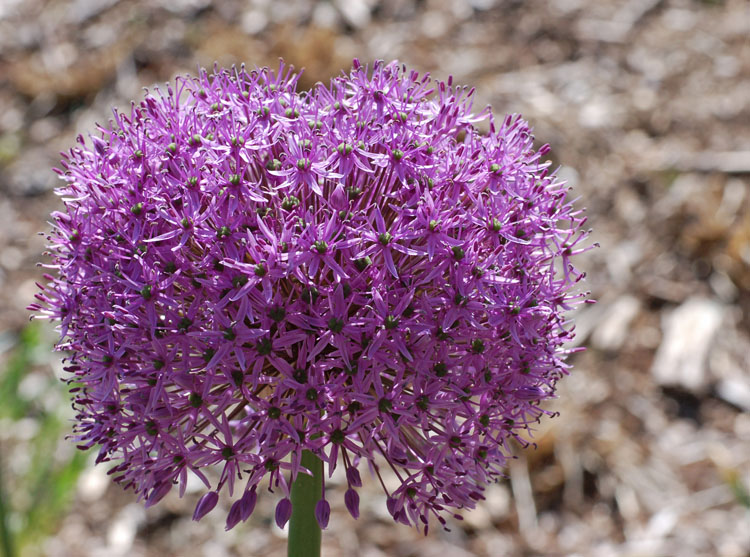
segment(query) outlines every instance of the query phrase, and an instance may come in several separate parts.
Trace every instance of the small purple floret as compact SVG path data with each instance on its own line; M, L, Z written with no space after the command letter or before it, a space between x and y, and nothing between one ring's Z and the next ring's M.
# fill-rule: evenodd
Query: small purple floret
M253 488L245 492L239 501L240 505L240 516L242 521L247 520L252 513L255 507L257 499L257 492L255 488Z
M352 71L301 95L296 90L297 77L290 68L204 72L154 93L71 150L62 163L64 211L54 213L49 245L52 272L31 310L58 323L77 415L76 432L80 447L99 447L98 462L111 462L113 478L153 505L177 485L182 495L189 475L196 474L209 490L195 509L196 520L213 508L222 489L235 497L227 518L227 529L251 515L260 483L285 493L300 472L300 452L310 449L332 471L338 463L346 468L345 505L356 518L361 482L356 466L364 460L377 475L385 462L402 481L386 498L395 521L426 527L427 519L473 507L487 484L503 474L509 443L547 414L539 402L554 395L556 382L567 372L565 344L574 334L563 312L587 298L575 288L583 277L570 258L589 247L584 217L544 159L548 146L535 150L530 128L518 115L495 119L490 109L472 113L473 91L418 75L395 62L364 67L356 60ZM287 522L292 505L286 497L277 508L276 523ZM315 509L319 523L327 522L327 503Z
M355 519L359 517L359 495L357 491L351 488L345 492L344 501L347 509L351 515Z
M209 491L200 498L196 506L192 519L195 521L199 521L215 507L219 499L219 494L214 491Z
M284 498L277 504L275 512L275 522L279 528L283 528L289 520L291 516L292 512L292 504L290 498Z
M317 522L321 529L326 529L329 521L330 515L330 505L325 499L321 499L316 504L314 512Z

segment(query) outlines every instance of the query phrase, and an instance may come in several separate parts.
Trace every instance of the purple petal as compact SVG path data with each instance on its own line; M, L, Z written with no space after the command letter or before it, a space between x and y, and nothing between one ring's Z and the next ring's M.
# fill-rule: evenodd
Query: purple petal
M546 398L547 394L543 389L537 386L523 386L516 390L515 393L518 398L522 400L537 400L541 399Z
M314 174L309 174L305 177L304 182L311 188L312 192L321 197L323 196L323 192L318 183L317 178Z
M218 493L215 491L210 491L202 496L198 502L195 508L192 520L199 521L215 507L218 501L219 497Z
M372 293L373 302L377 311L380 315L384 317L387 312L387 307L379 291L375 289Z
M346 469L346 474L347 480L350 485L354 487L361 487L362 485L361 476L356 468L351 467Z
M159 485L152 490L146 501L145 506L147 508L159 502L170 491L172 487L172 483L166 482Z
M335 290L332 297L329 297L329 307L333 313L339 314L343 313L345 301L343 291L344 290L342 285L338 285Z
M342 183L339 183L336 187L332 193L330 198L331 204L336 210L345 210L348 206L348 202L344 188Z
M327 256L323 258L326 264L337 274L340 279L348 279L349 276L340 265L338 265L333 257Z
M394 516L394 519L398 522L399 522L407 526L411 526L411 521L410 521L405 509L401 508Z
M380 233L385 233L386 231L385 222L378 206L375 209L375 218L377 230Z
M390 249L385 249L383 251L386 264L387 268L394 278L398 279L398 273L395 266Z
M386 504L388 510L391 515L395 517L396 513L400 510L401 506L398 500L392 497L388 497Z
M241 499L233 503L227 516L225 530L230 530L238 524L242 517L242 510Z
M318 523L321 529L326 529L329 521L330 513L330 504L324 499L320 499L316 505L315 510L315 516Z
M106 152L107 143L98 137L92 136L91 135L91 139L96 152L100 157Z

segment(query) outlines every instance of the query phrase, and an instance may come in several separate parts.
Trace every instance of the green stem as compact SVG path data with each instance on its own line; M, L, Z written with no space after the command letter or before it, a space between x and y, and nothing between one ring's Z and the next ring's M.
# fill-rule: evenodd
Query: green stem
M5 505L5 494L2 483L2 462L0 462L0 554L5 557L13 557L15 554L12 536L9 527L7 518L7 511Z
M303 450L301 461L302 466L313 472L313 477L306 474L299 474L293 483L291 492L292 512L289 529L288 546L288 557L320 557L321 539L321 531L314 514L315 506L322 496L323 464L321 460L310 451Z

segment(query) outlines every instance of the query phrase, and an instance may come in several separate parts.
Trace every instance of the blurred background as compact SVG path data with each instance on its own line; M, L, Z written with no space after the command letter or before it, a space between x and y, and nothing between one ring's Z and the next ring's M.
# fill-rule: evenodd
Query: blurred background
M92 468L92 455L77 451L68 440L71 413L57 354L50 353L55 333L46 323L30 323L25 308L33 300L49 212L62 206L55 194L58 153L111 117L111 106L125 108L147 88L215 64L276 65L279 56L303 71L302 89L350 68L351 60L399 59L410 67L477 87L478 109L489 102L497 113L520 112L533 124L539 143L550 142L552 159L587 209L600 248L579 257L597 304L576 313L578 342L589 349L571 359L573 374L560 383L559 398L547 406L562 415L543 422L534 436L539 448L518 454L505 480L489 488L486 501L446 532L435 528L427 537L391 521L375 481L364 487L361 519L354 521L343 508L341 492L333 495L331 525L323 537L327 557L580 555L585 556L750 556L750 3L745 0L284 0L0 0L0 556L285 556L285 534L273 525L274 496L262 497L250 521L225 534L226 501L199 523L189 521L200 490L191 488L183 500L171 496L149 511L108 481L105 468Z

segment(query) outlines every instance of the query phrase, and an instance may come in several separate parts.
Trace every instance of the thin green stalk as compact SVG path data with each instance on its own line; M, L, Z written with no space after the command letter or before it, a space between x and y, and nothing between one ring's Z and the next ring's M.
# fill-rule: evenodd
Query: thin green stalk
M2 462L0 462L0 548L3 557L14 557L15 553L14 549L12 536L9 528L6 508L5 503L5 494L2 482Z
M288 557L320 557L321 539L321 531L314 514L316 504L322 496L323 464L321 460L310 451L305 450L302 454L301 462L303 466L314 472L312 477L305 474L299 474L293 483L291 492L292 512L289 529L288 546Z

